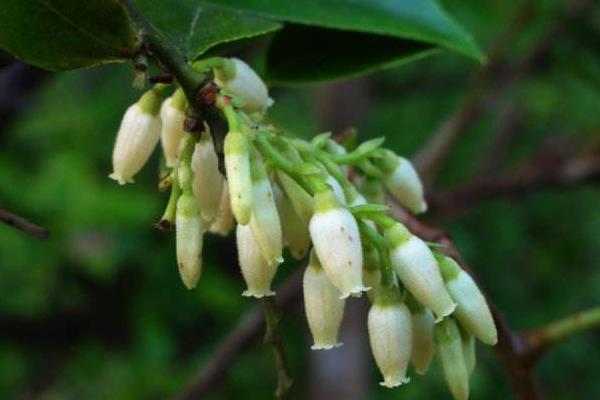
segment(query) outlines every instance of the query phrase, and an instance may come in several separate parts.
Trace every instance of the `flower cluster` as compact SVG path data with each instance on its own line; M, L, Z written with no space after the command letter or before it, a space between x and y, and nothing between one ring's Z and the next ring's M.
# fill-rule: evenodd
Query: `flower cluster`
M224 235L235 229L240 269L247 287L243 295L259 298L274 295L272 281L283 258L284 246L295 259L310 258L302 279L306 316L314 341L313 349L330 349L340 346L338 335L346 301L367 291L371 306L368 317L368 328L373 356L383 376L382 386L394 387L408 382L407 369L411 363L418 374L425 374L436 352L451 392L456 399L467 399L469 389L468 381L475 365L475 338L488 345L496 344L497 333L488 305L472 278L452 259L437 251L387 214L386 191L402 206L416 214L427 210L421 182L411 162L382 147L383 139L370 140L350 150L333 141L328 133L318 135L310 141L291 138L264 122L265 114L271 103L266 86L255 72L241 60L219 58L202 61L195 66L217 90L212 107L228 130L222 134L206 119L200 118L201 131L185 132L190 107L182 88L176 88L171 96L165 99L168 86L157 85L126 111L114 146L112 178L124 185L143 167L160 139L172 193L162 219L163 225L175 225L178 269L184 285L190 289L196 286L201 276L203 235L207 232ZM216 148L224 149L221 160Z

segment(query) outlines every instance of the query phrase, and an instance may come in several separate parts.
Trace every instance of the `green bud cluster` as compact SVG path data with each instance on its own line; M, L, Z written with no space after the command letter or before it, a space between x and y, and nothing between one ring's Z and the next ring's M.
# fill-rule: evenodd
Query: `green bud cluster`
M264 122L272 101L263 82L247 64L237 59L209 58L193 65L218 87L214 110L227 123L228 131L224 136L208 122L214 120L213 115L204 121L204 130L200 135L184 132L184 122L188 105L184 90L176 88L172 96L165 98L165 85L155 87L127 111L115 144L113 177L121 183L131 182L160 139L168 173L160 186L171 183L171 193L160 227L175 225L178 268L184 285L190 289L196 286L201 276L203 237L207 232L222 235L235 230L240 271L247 287L243 295L258 298L275 295L272 283L287 247L292 257L300 259L310 253L310 260L304 274L303 285L306 316L314 341L313 349L332 349L340 346L338 336L346 301L367 291L372 305L367 319L372 352L383 377L382 386L393 387L409 382L408 368L411 363L418 374L424 374L437 352L451 392L456 399L468 398L468 379L475 365L474 338L493 346L497 340L496 328L485 299L470 276L452 259L431 250L428 244L390 216L384 203L386 189L401 206L414 213L424 212L427 208L420 179L410 161L383 147L383 138L370 140L352 148L346 148L334 141L329 134L319 134L311 141L294 138ZM220 143L225 154L217 153L214 143Z

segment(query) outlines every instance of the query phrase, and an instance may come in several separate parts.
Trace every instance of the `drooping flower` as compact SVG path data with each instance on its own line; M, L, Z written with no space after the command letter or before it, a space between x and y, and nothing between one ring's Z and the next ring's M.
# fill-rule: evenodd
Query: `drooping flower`
M293 257L297 259L302 259L306 254L310 246L310 237L307 226L296 212L290 200L281 190L277 185L273 185L272 187L281 221L282 236Z
M277 265L283 262L282 252L283 250L281 224L272 188L264 167L262 160L256 158L251 161L252 193L253 200L252 207L251 216L249 224L255 237L259 248L263 256L268 263L273 265Z
M167 98L162 104L160 112L160 116L162 123L161 136L160 134L161 143L167 167L174 168L177 164L181 149L180 150L181 139L184 134L185 108L188 106L182 89L178 88L171 97Z
M407 159L399 156L388 150L382 153L382 157L377 160L385 175L383 181L385 185L392 195L405 207L416 214L425 212L427 209L427 204L424 198L423 190L423 186L419 177L411 162Z
M370 288L364 286L362 276L363 258L358 226L352 214L340 204L332 190L325 190L315 194L315 210L309 225L309 231L317 255L329 279L338 289L341 293L341 298L345 298L351 295L359 295Z
M248 140L242 132L232 131L227 134L224 141L225 163L232 211L238 223L244 225L248 224L250 220L252 209L252 186L249 153L249 145Z
M202 261L203 233L203 225L198 206L195 198L193 194L184 192L180 197L177 203L176 218L176 244L178 267L181 278L185 286L190 290L195 287L201 275Z
M219 86L228 90L229 92L243 101L242 108L248 112L263 112L273 104L273 100L269 97L267 88L262 80L250 66L240 59L234 58L229 59L231 63L232 69L225 71L218 69L215 70L215 81Z
M266 296L270 296L275 294L271 289L271 284L277 269L277 264L271 264L266 261L260 250L256 239L249 225L237 225L236 231L238 254L238 258L242 274L248 288L243 293L244 296L260 298Z
M455 312L455 316L465 330L486 344L493 345L497 343L497 332L491 312L485 298L470 275L466 272L451 258L444 256L439 256L438 259L440 269L451 297L458 305Z
M421 239L413 235L402 225L398 223L386 230L385 234L390 244L390 257L395 270L403 284L418 301L433 311L439 321L445 316L449 315L455 310L456 306L447 291L437 264L432 252Z
M412 353L411 362L415 368L416 372L421 375L425 374L429 368L435 352L435 347L433 334L434 324L434 317L432 313L428 308L418 305L411 307L411 311L413 327L413 332Z
M159 112L162 99L162 95L153 89L143 95L139 101L129 107L125 113L118 131L112 154L113 172L108 176L121 184L133 182L133 178L147 162L160 137L161 123Z
M467 400L469 395L469 376L465 362L460 334L459 329L455 321L451 318L446 318L434 326L434 335L437 348L443 371L447 384L455 400Z
M384 378L380 384L385 387L392 388L409 382L410 378L405 375L411 358L413 329L410 311L406 305L398 300L381 300L380 292L371 307L368 316L368 325L371 348L377 365Z
M205 223L209 224L216 220L220 212L220 204L224 183L224 179L218 168L218 159L213 144L211 135L207 130L196 144L192 158L191 166L193 173L192 190L200 205L202 218L204 219Z
M342 321L345 303L345 300L339 298L339 293L335 286L330 282L321 266L316 254L311 251L310 261L304 273L303 280L303 286L305 310L307 319L314 341L313 350L330 349L341 346L341 342L338 342L338 332Z
M209 232L224 236L228 235L233 228L235 224L234 217L232 212L228 186L224 184L222 191L221 197L219 205L219 214L216 220L211 224L209 228Z

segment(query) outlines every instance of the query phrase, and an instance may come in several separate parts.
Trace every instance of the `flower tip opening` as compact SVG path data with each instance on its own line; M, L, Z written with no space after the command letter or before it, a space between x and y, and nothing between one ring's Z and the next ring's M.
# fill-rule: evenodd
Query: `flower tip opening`
M393 388L406 384L410 382L410 377L403 377L391 379L386 378L384 381L379 383L382 386L388 388Z
M315 344L311 346L311 350L329 350L341 347L344 344L341 342L336 342L338 343L330 344L319 344L315 343Z
M120 186L121 185L124 185L128 183L132 183L135 181L132 179L125 179L119 174L115 172L112 172L108 177L118 182Z
M347 292L343 294L338 298L342 300L346 299L351 296L357 298L361 297L363 292L370 291L368 290L373 289L370 287L360 286L356 286Z
M263 292L265 291L259 292L248 290L246 290L242 292L242 296L247 297L253 297L259 299L266 297L268 297L275 296L275 292L271 290L269 291Z
M457 306L458 305L454 302L453 302L449 304L447 308L440 312L435 312L436 316L435 322L436 324L440 322L446 317L451 315L455 310Z

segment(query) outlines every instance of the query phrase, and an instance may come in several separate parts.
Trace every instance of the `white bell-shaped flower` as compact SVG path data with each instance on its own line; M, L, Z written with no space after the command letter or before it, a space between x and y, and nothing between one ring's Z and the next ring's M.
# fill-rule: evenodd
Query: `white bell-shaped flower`
M193 174L192 186L193 192L200 206L202 218L204 219L205 223L209 224L216 220L220 212L220 205L224 183L224 179L218 168L218 160L210 134L207 130L202 136L199 142L196 143L191 163Z
M232 69L225 71L218 69L215 70L215 82L221 87L226 89L233 95L243 101L242 108L248 112L263 112L273 104L273 100L269 97L267 88L265 84L252 68L242 60L236 58L232 58L228 60L234 64Z
M434 337L446 382L455 400L467 400L469 395L469 376L465 362L462 345L460 331L455 321L451 318L446 318L434 326Z
M339 293L335 286L331 284L313 251L311 252L310 261L303 275L303 286L305 310L307 319L314 341L313 350L330 349L341 346L343 344L338 341L338 332L342 321L345 305L345 301L339 298Z
M330 281L341 293L341 299L353 295L359 295L370 288L364 286L362 275L363 260L362 249L358 226L352 214L340 204L332 190L326 190L316 193L315 198L315 210L309 225L309 232L317 255Z
M385 174L383 181L390 193L405 207L416 214L425 212L427 209L427 204L424 198L423 187L422 183L417 173L412 164L408 159L398 156L390 151L383 153L383 157L380 161Z
M184 128L186 101L183 91L179 87L172 96L166 99L162 104L160 112L160 117L162 122L162 126L160 138L163 151L167 167L174 168L177 164L181 149L180 150L181 139L185 133Z
M445 286L437 263L430 249L421 239L413 235L401 224L397 224L386 230L385 234L390 244L390 257L394 268L401 281L414 297L421 303L433 311L439 321L444 317L451 314L457 306L452 300Z
M443 256L438 258L440 268L449 293L452 298L458 305L455 311L455 316L465 330L486 344L493 345L497 343L497 332L493 317L485 298L470 275L466 272L452 259L448 257Z
M178 199L176 213L176 248L179 273L184 284L189 290L195 287L201 275L202 261L203 233L204 228L196 200L192 194L184 192Z
M150 90L144 94L138 102L130 106L125 113L118 131L112 155L113 171L109 176L121 185L133 182L133 178L146 163L159 140L161 128L161 120L158 116L162 97L154 91Z
M417 373L421 375L425 374L429 368L435 352L435 347L433 335L434 321L434 317L431 311L423 306L418 309L412 311L413 335L412 354L411 361Z
M281 190L276 184L272 186L281 222L282 235L285 243L288 247L293 257L297 259L302 259L306 254L310 246L310 237L307 224L304 223L296 212L292 204L285 194Z
M252 211L249 225L256 239L258 246L266 261L271 265L277 265L283 262L282 252L283 246L281 224L272 188L261 159L256 158L251 162L253 199Z
M245 296L260 298L266 296L270 296L275 294L271 289L271 284L277 269L277 265L268 263L264 258L259 248L256 238L249 225L237 225L236 231L238 254L238 258L242 274L248 288L242 294Z
M250 220L252 209L252 186L249 153L249 145L248 140L244 134L240 132L233 131L227 134L224 141L225 165L232 211L238 223L244 225L248 224Z
M392 388L409 382L410 378L406 376L408 365L411 357L413 328L410 311L405 304L398 301L386 302L379 301L380 296L378 295L368 314L368 326L371 349L377 365L384 379L380 384L385 387Z
M209 228L209 232L223 236L227 236L233 228L235 224L234 217L232 212L228 186L224 184L223 188L219 208L219 214L216 220L211 224Z

